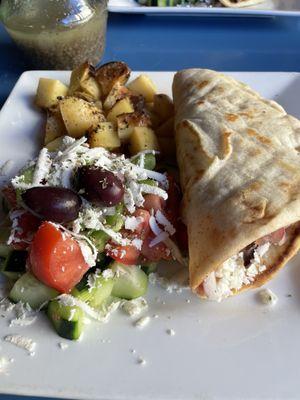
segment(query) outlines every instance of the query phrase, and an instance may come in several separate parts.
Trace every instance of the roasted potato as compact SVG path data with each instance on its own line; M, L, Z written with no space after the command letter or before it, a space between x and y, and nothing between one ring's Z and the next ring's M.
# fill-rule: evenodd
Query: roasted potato
M122 114L135 112L132 104L129 98L127 97L117 102L114 106L110 111L107 116L107 120L112 123L116 125L117 123L117 116Z
M47 117L45 129L44 145L46 145L50 142L59 137L67 134L66 128L64 123L59 109L49 109L47 112Z
M145 98L146 102L153 102L154 98L154 94L155 95L157 91L156 87L150 78L146 75L142 74L135 79L127 85L128 89L129 89L133 92L141 95Z
M129 139L130 146L129 147L131 154L133 155L145 150L159 150L159 146L157 138L154 132L151 128L147 127L135 127Z
M172 117L170 118L157 128L155 130L156 135L159 137L166 137L166 138L170 137L174 137L174 117Z
M123 62L110 62L99 67L95 72L95 77L97 81L100 86L102 92L102 96L106 97L117 83L120 85L125 85L130 75L131 71L127 65Z
M111 90L105 100L103 104L103 108L106 110L110 110L117 102L118 101L128 96L129 96L130 92L126 87L121 85L118 82Z
M90 128L94 128L101 122L106 121L104 116L99 109L92 104L82 99L71 96L67 97L59 102L59 107L68 135L77 138L81 137L87 133Z
M68 87L58 80L51 79L45 78L40 78L37 90L35 102L37 106L46 109L52 107L58 103L58 98L66 96L68 91Z
M89 137L88 141L91 148L98 147L103 147L109 150L112 150L121 147L121 142L115 129L113 124L109 122L103 122L99 123L97 127L89 133Z
M117 127L118 137L120 138L121 142L127 142L133 132L134 128L140 126L146 126L151 127L151 123L150 119L148 115L144 113L140 113L135 111L136 112L123 114L117 116Z
M93 76L93 68L90 64L86 62L78 67L72 71L69 88L68 95L73 95L84 99L88 101L93 101L101 99L101 91L99 86L97 82Z
M164 94L156 94L155 96L154 94L153 105L153 112L157 114L160 118L162 123L163 122L174 116L174 105L170 97Z

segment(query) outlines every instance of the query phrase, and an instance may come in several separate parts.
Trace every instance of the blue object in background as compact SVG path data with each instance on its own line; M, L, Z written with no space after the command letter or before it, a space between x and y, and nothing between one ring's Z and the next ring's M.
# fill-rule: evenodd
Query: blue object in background
M108 23L107 42L106 50L103 62L114 60L124 60L133 70L176 70L188 67L204 67L221 70L234 71L300 71L300 18L278 17L271 17L249 18L235 17L155 16L124 14L110 14ZM30 69L14 44L6 33L2 26L0 32L0 107L4 102L19 76L24 71Z
M103 61L120 60L127 62L133 70L173 71L189 67L205 67L219 70L236 71L300 71L300 18L277 17L269 18L195 17L167 16L169 17L123 14L109 14L106 51ZM0 106L3 104L21 73L26 70L30 69L16 47L6 33L3 27L0 27ZM19 400L23 397L16 396L0 395L0 400Z

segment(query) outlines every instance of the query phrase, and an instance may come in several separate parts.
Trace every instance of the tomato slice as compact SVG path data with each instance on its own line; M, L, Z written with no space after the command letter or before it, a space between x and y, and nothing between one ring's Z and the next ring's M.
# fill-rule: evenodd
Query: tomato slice
M33 239L33 237L41 223L41 220L25 210L22 214L21 210L20 214L15 218L14 223L14 238L11 243L14 249L20 250L24 250L28 248ZM18 210L14 211L18 213Z
M257 244L260 245L269 242L272 244L276 244L277 245L281 243L284 239L286 234L286 230L285 228L281 228L263 237L256 241Z
M149 211L142 209L137 209L133 215L138 218L141 218L142 220L140 224L135 228L135 233L139 238L143 239L149 234L150 230L149 221L150 219L150 215Z
M137 263L140 253L140 252L136 247L131 245L126 245L128 246L116 246L112 247L107 250L107 255L109 256L118 262L127 265L134 265Z
M168 260L172 259L172 256L170 251L166 245L164 244L166 243L161 242L153 246L150 246L151 242L155 237L153 234L150 234L144 241L142 246L141 253L148 261L158 261L164 259L164 260Z
M155 210L153 211L161 210L163 209L165 205L165 201L159 196L154 194L148 194L144 196L144 200L143 207L145 210L150 211Z
M54 224L48 222L44 222L35 235L30 250L29 258L31 270L38 280L62 293L68 293L78 283L89 268L89 266L85 261L78 242L69 235L60 231Z

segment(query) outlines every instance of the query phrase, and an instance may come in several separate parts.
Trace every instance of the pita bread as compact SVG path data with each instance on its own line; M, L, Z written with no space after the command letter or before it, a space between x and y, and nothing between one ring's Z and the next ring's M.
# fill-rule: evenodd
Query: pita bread
M300 157L298 151L300 144L300 121L289 115L275 102L266 100L246 85L215 71L200 69L191 69L178 72L175 76L173 86L173 94L176 114L175 119L177 155L183 192L183 217L188 229L190 285L193 290L201 293L201 286L210 274L218 270L226 260L240 253L245 247L263 237L284 227L288 227L284 245L271 245L269 251L261 258L267 269L257 274L251 282L235 290L231 294L262 284L272 277L297 251L300 245L299 234L300 208Z

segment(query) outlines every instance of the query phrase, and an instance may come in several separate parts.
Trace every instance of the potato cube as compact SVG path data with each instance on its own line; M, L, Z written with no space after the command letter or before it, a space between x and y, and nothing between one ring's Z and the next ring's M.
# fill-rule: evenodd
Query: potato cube
M62 144L64 136L59 136L61 137L58 137L52 141L46 144L48 145L44 146L51 152L57 151L60 147Z
M58 80L51 79L45 78L40 78L37 90L36 97L35 101L37 106L43 108L50 108L58 103L58 97L63 97L67 95L68 89L63 83Z
M66 130L62 117L59 111L59 110L54 111L50 110L48 110L47 114L47 118L45 130L44 145L46 145L58 137L65 135L67 133Z
M170 97L164 94L157 94L154 96L153 111L161 118L161 122L163 122L174 116L174 105Z
M80 91L81 86L82 82L86 81L90 76L90 67L89 63L85 63L80 65L72 71L71 75L69 88L68 95L73 95L76 91Z
M121 146L121 142L116 132L112 123L108 122L102 122L97 126L95 130L92 131L89 135L89 143L91 148L98 147L103 147L109 150L112 150L117 148Z
M130 92L126 87L121 85L118 82L111 90L107 96L103 104L104 109L106 110L110 110L117 102L118 101L124 98L130 94Z
M91 128L95 128L99 123L105 121L105 117L104 116L99 109L92 104L82 99L74 97L67 97L59 102L59 106L63 120L69 135L75 138L83 137Z
M154 132L151 128L147 127L135 127L131 135L129 140L130 144L130 151L132 155L139 153L140 151L149 150L159 150L159 146L157 138Z
M127 85L128 88L133 92L141 95L145 98L146 102L153 102L154 98L155 93L156 94L157 90L155 85L150 78L146 75L142 74Z
M156 135L159 137L174 137L174 117L171 117L155 130Z
M116 103L112 109L110 111L107 116L107 120L112 123L116 125L117 123L117 116L122 114L135 112L134 111L134 109L131 103L129 98L124 98Z
M132 113L122 114L118 116L117 117L117 127L118 135L122 142L127 142L133 132L134 128L140 126L146 126L150 127L151 126L151 122L149 116L144 113L134 112Z

